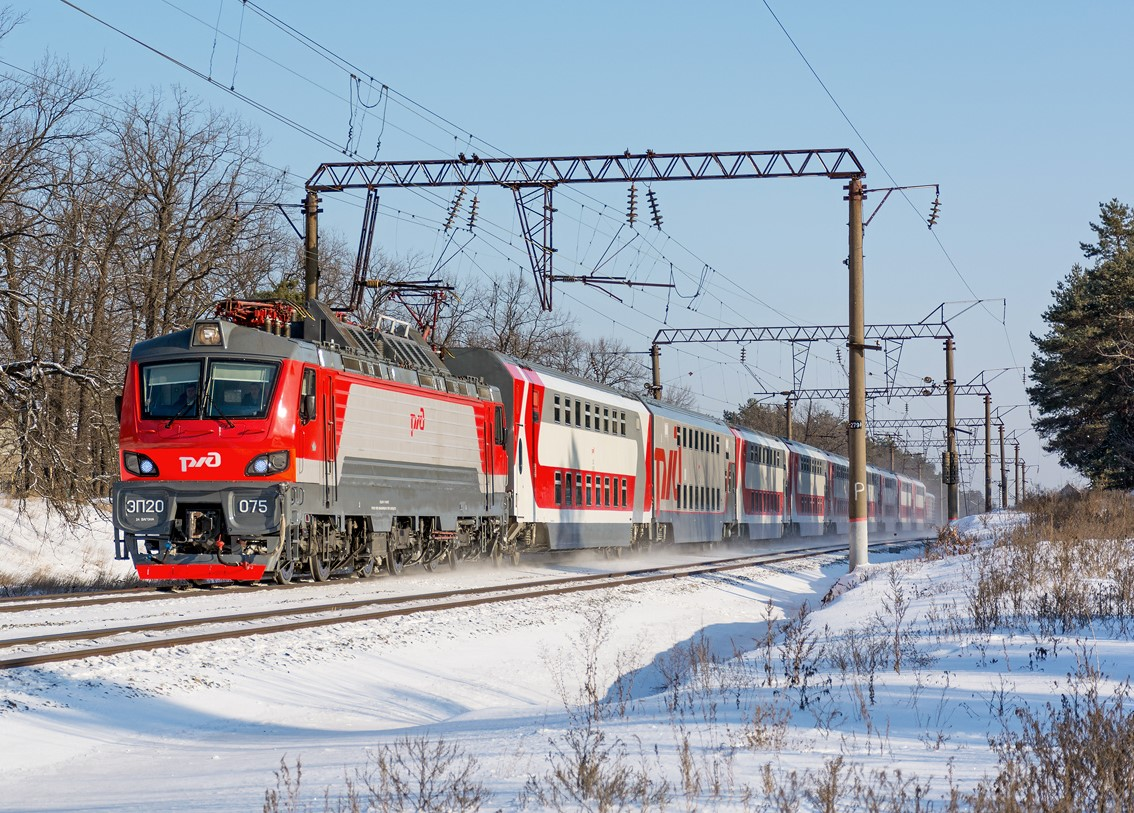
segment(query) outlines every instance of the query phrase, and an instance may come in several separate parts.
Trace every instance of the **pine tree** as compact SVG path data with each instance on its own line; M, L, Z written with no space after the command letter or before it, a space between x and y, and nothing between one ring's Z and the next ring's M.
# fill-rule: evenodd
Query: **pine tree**
M1032 364L1032 385L1028 389L1029 397L1042 416L1034 422L1036 430L1045 440L1045 448L1058 454L1063 464L1080 472L1097 488L1134 488L1134 210L1115 199L1100 205L1100 222L1090 224L1098 242L1080 244L1085 257L1092 262L1087 268L1077 263L1053 292L1054 302L1042 315L1049 328L1044 337L1031 336L1037 348Z

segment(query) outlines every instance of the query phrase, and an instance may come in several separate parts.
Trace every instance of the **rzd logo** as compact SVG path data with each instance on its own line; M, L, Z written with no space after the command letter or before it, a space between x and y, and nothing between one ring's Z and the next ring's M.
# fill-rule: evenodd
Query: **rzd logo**
M190 469L206 467L211 468L218 468L221 464L221 455L215 451L209 453L202 457L193 457L187 456L179 458L182 472L186 472Z
M410 413L410 435L413 436L415 431L425 431L425 413L424 408L420 408L417 413Z

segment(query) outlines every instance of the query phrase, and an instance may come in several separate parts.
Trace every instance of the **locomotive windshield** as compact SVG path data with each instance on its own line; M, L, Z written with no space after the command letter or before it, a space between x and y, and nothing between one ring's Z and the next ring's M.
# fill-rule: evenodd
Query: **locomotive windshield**
M205 381L202 388L202 361L149 364L142 368L142 418L147 419L195 419L202 418L223 420L266 418L278 368L275 363L227 361L212 361L207 367Z
M204 417L221 419L236 418L266 418L278 366L271 363L216 361L210 365L208 379L205 386Z
M195 361L147 365L142 368L142 417L146 419L171 419L181 417L195 417L197 412L197 395L201 372L201 362Z

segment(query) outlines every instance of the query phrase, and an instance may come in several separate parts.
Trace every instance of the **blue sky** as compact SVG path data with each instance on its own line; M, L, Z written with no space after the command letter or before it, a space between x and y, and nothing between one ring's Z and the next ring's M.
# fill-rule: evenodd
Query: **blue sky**
M997 407L1025 404L1023 371L1053 287L1079 259L1102 200L1131 197L1129 85L1134 5L1127 2L1052 3L783 2L635 3L307 3L260 0L256 4L358 68L367 112L355 103L352 145L360 159L386 160L452 157L458 151L520 156L685 151L851 148L867 168L866 186L941 184L941 219L932 233L925 226L933 190L891 197L865 232L867 323L915 323L945 302L946 316L961 313L975 297L990 300L950 320L957 342L957 378L964 384L986 371ZM555 304L574 313L585 333L619 336L642 351L662 326L678 327L846 323L846 213L841 183L820 179L655 184L664 230L651 229L641 188L637 234L624 226L626 188L618 184L578 186L556 192L556 271L588 274L605 252L633 239L602 272L657 282L676 278L675 292L615 290L622 302L581 286L557 286ZM4 71L30 70L45 50L100 71L113 94L175 84L259 126L270 141L267 160L290 171L298 202L304 180L323 162L343 160L352 118L349 75L236 0L74 0L75 4L203 74L322 134L322 141L304 136L57 0L13 0L27 21L0 43ZM662 378L690 386L707 412L718 413L757 391L791 386L791 348L767 344L746 348L756 378L741 366L736 345L666 348ZM495 273L529 273L509 192L487 189L480 193L482 227L453 241L468 246L444 267L464 280ZM377 240L390 253L420 252L430 267L447 259L439 226L452 195L392 190L382 196ZM1018 436L1031 481L1055 487L1073 477L1040 449L1025 405L1006 412L1005 427ZM899 384L944 377L944 353L935 341L909 342L902 352ZM845 387L844 351L816 344L810 357L805 387ZM353 244L362 214L358 196L326 196L324 222ZM944 416L943 398L874 405L876 418ZM961 417L983 416L979 398L958 401ZM882 353L871 356L871 386L882 381ZM977 464L971 486L982 491L983 464ZM395 91L384 105L381 84ZM868 216L882 198L867 199Z

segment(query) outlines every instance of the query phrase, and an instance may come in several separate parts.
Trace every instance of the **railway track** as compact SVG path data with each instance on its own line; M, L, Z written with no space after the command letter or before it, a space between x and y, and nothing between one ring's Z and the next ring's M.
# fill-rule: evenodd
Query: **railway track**
M100 626L20 637L0 637L0 670L124 653L144 651L258 635L263 635L497 603L519 601L551 595L614 588L678 578L686 578L824 555L846 553L844 542L733 557L709 562L646 567L607 573L592 573L403 596L349 598L246 612L231 612L157 622L133 623L118 627ZM107 594L87 604L93 605L150 598L171 598L170 593L154 593L137 596L131 593L113 598ZM918 544L921 540L874 542L871 549ZM241 593L264 589L240 587ZM205 593L185 593L173 595L209 595ZM20 609L37 609L42 603ZM59 607L59 603L45 603L50 607Z

